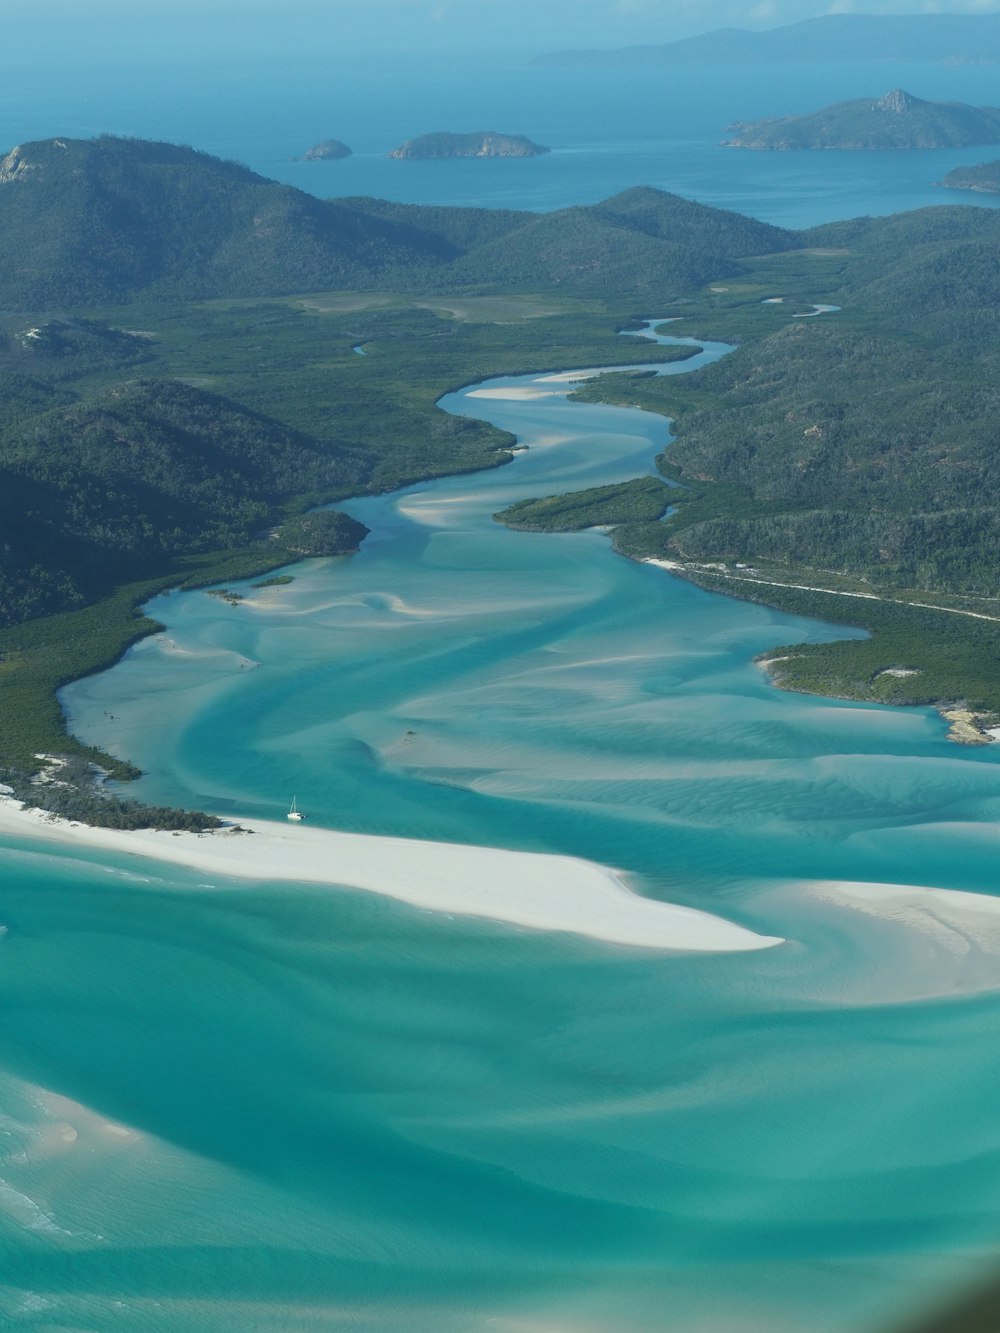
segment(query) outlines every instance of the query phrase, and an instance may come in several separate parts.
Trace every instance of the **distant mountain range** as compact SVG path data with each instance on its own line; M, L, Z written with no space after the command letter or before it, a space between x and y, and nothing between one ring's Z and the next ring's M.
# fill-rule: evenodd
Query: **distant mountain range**
M0 157L0 306L12 310L60 309L126 302L139 297L186 300L359 288L496 290L632 291L660 296L729 271L734 260L747 255L790 248L796 242L793 233L652 189L633 189L602 204L545 213L409 206L361 197L326 201L189 148L105 136L92 140L53 139L23 145Z
M542 55L535 63L546 65L616 66L717 64L748 65L789 62L806 63L911 61L941 64L1000 64L1000 14L926 14L907 16L831 14L764 31L725 28L667 44L636 46L607 50L563 50Z
M897 88L877 100L859 99L835 104L820 111L797 117L771 118L754 122L737 122L727 127L733 136L724 141L725 146L761 150L838 149L856 150L937 149L1000 142L1000 109L989 107L977 108L958 103L928 102Z

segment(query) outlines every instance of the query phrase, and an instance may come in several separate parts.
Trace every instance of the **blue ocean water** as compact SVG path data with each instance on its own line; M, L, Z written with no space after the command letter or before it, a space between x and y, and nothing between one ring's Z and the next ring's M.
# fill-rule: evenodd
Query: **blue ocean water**
M968 192L944 191L934 184L952 167L995 157L992 147L913 153L761 153L721 148L728 123L805 112L838 100L879 95L899 86L919 97L984 104L1000 102L996 68L878 64L804 67L577 70L535 66L527 56L500 52L485 60L481 53L405 64L398 56L373 59L304 56L293 66L281 64L78 66L48 70L8 68L0 95L3 146L58 135L85 137L106 132L187 143L323 197L370 195L408 202L546 210L598 201L637 184L651 185L787 226L805 226L862 214L876 215L944 203L969 203ZM527 160L393 161L385 155L403 140L428 131L490 129L527 134L553 150L550 156ZM311 144L331 136L350 144L355 156L336 162L295 162ZM977 206L995 206L989 196L975 196Z
M336 828L574 854L621 868L638 891L707 909L789 942L747 955L662 955L425 912L367 893L207 880L201 872L14 841L0 846L0 996L0 1316L9 1328L170 1331L368 1329L383 1333L741 1333L873 1330L981 1268L1000 1240L1000 1139L992 1049L1000 1007L1000 916L926 890L996 893L1000 772L994 751L955 748L931 710L891 710L779 693L752 661L773 644L841 636L843 631L719 597L613 555L603 534L515 534L489 518L514 499L615 481L647 471L668 437L659 417L566 401L566 382L531 376L474 385L441 405L513 429L529 447L510 467L350 504L374 531L357 557L297 565L294 584L252 592L235 608L199 593L161 597L149 609L166 627L113 669L64 692L73 730L143 765L139 796L279 819L293 790L316 823ZM756 171L776 173L757 193L777 210L880 211L862 163L827 168L686 148L641 85L600 76L616 108L578 174L554 155L549 176L469 175L469 162L406 178L462 201L555 207L586 177L597 196L629 183L615 174L670 139L673 165L700 162L707 191L734 206ZM193 96L161 104L157 133L264 163L344 125L263 125L235 71ZM99 128L153 133L157 88L102 83ZM466 68L409 94L427 118L472 97ZM530 123L511 125L546 141L572 120L553 81ZM72 115L72 85L48 106L20 103L21 124ZM436 124L374 123L355 110L380 143ZM897 885L895 898L852 897L842 885ZM726 108L740 99L729 70L714 92ZM366 180L398 172L371 149ZM759 107L782 91L757 75ZM983 71L933 71L941 86ZM682 81L671 72L673 106L685 108ZM711 78L686 88L707 103Z

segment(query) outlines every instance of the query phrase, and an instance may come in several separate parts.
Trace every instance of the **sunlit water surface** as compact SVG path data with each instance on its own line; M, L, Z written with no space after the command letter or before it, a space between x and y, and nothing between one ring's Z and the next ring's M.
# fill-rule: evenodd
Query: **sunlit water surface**
M875 882L994 892L1000 774L993 752L957 749L931 710L897 711L777 693L751 659L774 644L843 633L714 595L613 555L603 534L533 535L504 530L489 515L517 499L629 478L648 470L668 436L661 418L569 402L565 379L499 379L444 400L446 410L487 417L531 446L509 467L349 505L374 531L357 556L298 565L292 585L251 591L233 608L199 592L158 598L148 609L167 626L107 674L75 684L64 697L75 731L143 765L139 796L280 819L293 792L315 823L341 829L576 854L622 868L639 891L713 911L789 941L765 952L713 956L652 953L425 912L366 892L220 882L146 861L9 845L2 851L0 990L0 1320L7 1328L188 1333L346 1328L405 1333L751 1333L882 1328L882 1317L966 1271L1000 1236L1000 1131L993 1050L1000 1011L1000 917L851 904L833 884Z

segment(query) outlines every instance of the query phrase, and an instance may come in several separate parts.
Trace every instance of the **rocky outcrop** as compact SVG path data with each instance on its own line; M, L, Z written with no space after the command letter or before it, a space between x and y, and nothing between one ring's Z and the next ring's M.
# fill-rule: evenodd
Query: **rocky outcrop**
M299 160L304 161L319 161L343 159L352 155L352 149L341 141L331 138L319 142L307 150Z

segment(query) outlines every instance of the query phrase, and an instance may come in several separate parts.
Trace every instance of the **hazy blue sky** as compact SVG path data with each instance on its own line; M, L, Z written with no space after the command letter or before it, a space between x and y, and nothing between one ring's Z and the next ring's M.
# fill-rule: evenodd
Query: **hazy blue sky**
M769 27L826 12L982 12L1000 10L1000 0L785 0L288 0L280 4L275 0L2 0L5 59L16 62L61 59L113 61L120 57L236 59L269 55L285 59L300 54L318 57L347 49L380 47L393 52L499 47L529 52L567 46L610 46L667 41L720 26Z

